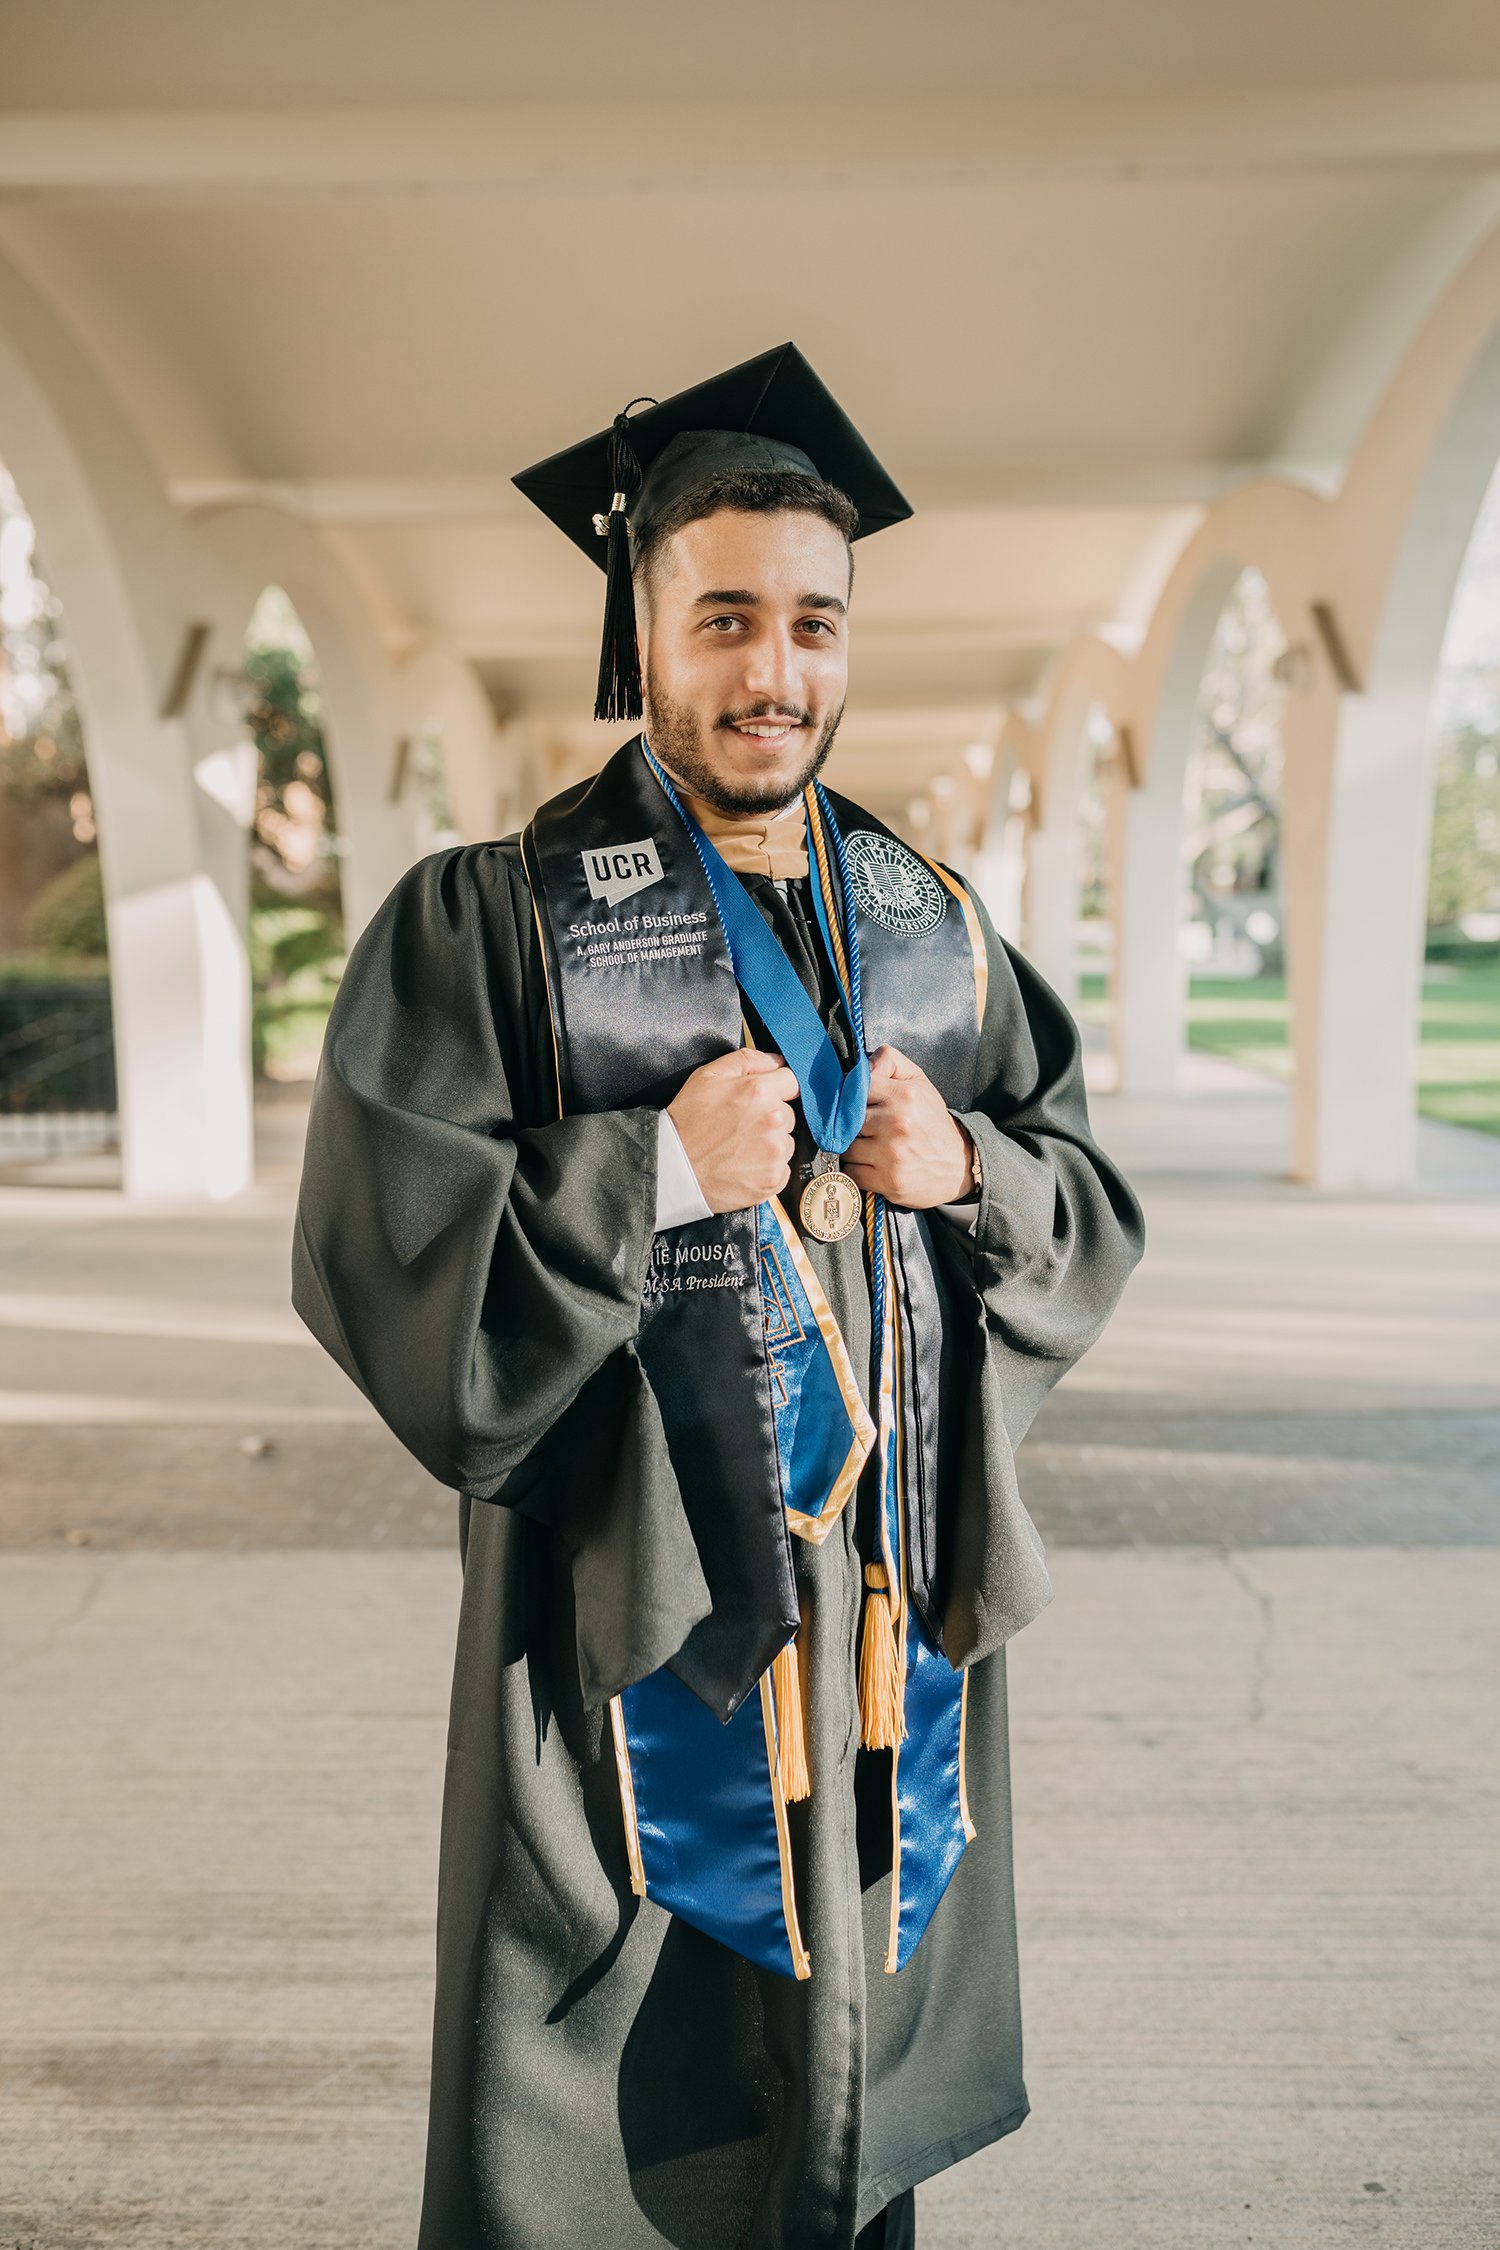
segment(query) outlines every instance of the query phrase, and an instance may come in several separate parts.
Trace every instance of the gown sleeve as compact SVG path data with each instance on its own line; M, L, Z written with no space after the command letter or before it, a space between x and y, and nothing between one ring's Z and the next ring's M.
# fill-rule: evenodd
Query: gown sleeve
M419 862L396 885L353 948L329 1021L313 1097L293 1245L292 1304L309 1328L431 1475L472 1498L517 1508L561 1538L571 1557L581 1683L591 1706L668 1660L711 1605L653 1397L635 1350L641 1290L651 1255L657 1191L658 1111L639 1108L557 1119L544 981L525 875L513 844L445 850Z
M978 896L966 885L983 933L989 967L973 1109L957 1113L981 1152L983 1181L973 1235L949 1226L934 1232L956 1296L968 1305L972 1328L966 1408L954 1510L943 1646L955 1665L986 1656L1033 1618L1050 1597L1043 1544L1021 1501L1013 1456L1046 1394L1101 1334L1145 1246L1145 1215L1127 1180L1092 1137L1079 1031L1069 1009L1021 953L999 936Z

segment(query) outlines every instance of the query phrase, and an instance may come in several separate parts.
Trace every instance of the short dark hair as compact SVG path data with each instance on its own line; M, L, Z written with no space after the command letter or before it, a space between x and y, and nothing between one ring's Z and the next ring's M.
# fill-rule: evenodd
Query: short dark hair
M859 527L858 511L840 488L814 475L790 469L738 469L723 471L675 498L633 541L632 575L649 583L656 562L668 539L688 524L722 511L758 513L808 512L823 518L843 534L849 552L851 579L853 570L852 541Z

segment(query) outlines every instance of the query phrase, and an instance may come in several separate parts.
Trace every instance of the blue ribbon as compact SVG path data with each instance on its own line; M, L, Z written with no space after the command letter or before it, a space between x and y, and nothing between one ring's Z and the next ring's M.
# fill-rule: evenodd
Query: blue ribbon
M641 743L648 763L690 835L715 901L737 982L752 1000L775 1044L798 1080L808 1125L819 1149L842 1155L862 1128L868 1099L869 1061L864 1038L857 925L852 878L837 821L820 782L813 785L817 806L839 870L848 965L848 986L840 975L820 875L814 861L809 819L809 865L816 920L853 1033L856 1062L845 1077L822 1019L744 887L688 811L643 734ZM883 1371L887 1283L884 1198L872 1193L872 1223L869 1233L873 1344L878 1399ZM899 1555L894 1490L882 1494L882 1518L888 1555Z
M858 953L849 877L835 823L820 789L818 799L834 843L844 881L850 976L849 992L837 978L836 960L820 885L813 884L818 925L849 1016L856 1058L846 1075L825 1025L783 951L742 884L681 801L671 781L642 738L654 774L687 829L714 897L737 982L756 1008L774 1045L798 1080L806 1121L819 1149L841 1155L861 1130L867 1105L870 1070L863 1039L858 994Z
M811 1974L789 1887L784 1837L778 1837L775 1714L767 1679L724 1729L665 1666L618 1698L642 1874L638 1889L764 1967L801 1977ZM884 1198L872 1193L867 1211L873 1351L881 1465L879 1504L881 1546L901 1606L905 1739L894 1756L893 1908L885 1968L895 1973L910 1960L973 1833L962 1780L963 1678L937 1649L910 1600L904 1562L895 1335L886 1333L889 1282ZM849 979L841 977L823 888L825 868L809 859L818 929L853 1033L856 1064L844 1074L824 1023L745 889L688 811L642 736L646 759L694 844L723 927L733 972L798 1081L808 1124L820 1148L841 1155L863 1126L869 1085L852 880L836 820L821 785L814 784L815 803L840 873ZM778 1451L795 1470L783 1498L804 1517L799 1529L818 1538L828 1482L843 1454L802 1440L848 1429L836 1407L838 1388L814 1356L806 1375L824 1386L804 1399L801 1381L789 1386L776 1431ZM771 1204L760 1210L763 1295L770 1307L767 1345L794 1331L810 1343L816 1323L794 1297L784 1305L765 1266L764 1240L779 1224Z

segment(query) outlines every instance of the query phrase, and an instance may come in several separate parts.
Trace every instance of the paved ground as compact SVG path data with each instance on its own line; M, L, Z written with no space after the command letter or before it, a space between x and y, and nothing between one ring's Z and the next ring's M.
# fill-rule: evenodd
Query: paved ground
M1500 2244L1500 2041L1495 2004L1500 1785L1493 1749L1500 1583L1500 1144L1427 1128L1423 1192L1412 1199L1318 1197L1277 1182L1286 1113L1276 1089L1204 1061L1189 1102L1096 1105L1096 1122L1147 1200L1151 1251L1105 1341L1049 1403L1022 1455L1023 1488L1052 1548L1057 1600L1011 1649L1023 1988L1032 2115L1020 2132L922 2192L923 2250L1172 2250L1244 2243L1489 2250ZM285 1309L285 1255L297 1115L282 1111L266 1184L233 1212L126 1214L108 1187L0 1185L0 1889L0 2250L410 2250L422 2151L438 1798L457 1582L452 1498L410 1466Z

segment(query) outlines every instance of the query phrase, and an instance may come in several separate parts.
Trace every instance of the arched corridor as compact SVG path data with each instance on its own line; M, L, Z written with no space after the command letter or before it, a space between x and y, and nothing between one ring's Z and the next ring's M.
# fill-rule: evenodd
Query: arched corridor
M1458 567L1495 453L1494 355L1500 210L1484 180L1396 208L1353 198L1338 217L1309 176L1298 189L1304 222L1324 227L1322 266L1299 269L1265 199L1221 219L1221 242L1281 244L1261 288L1319 338L1315 359L1263 366L1260 419L1287 436L1210 475L1180 444L1178 468L1089 469L1086 404L1129 388L1138 429L1175 459L1163 405L1203 413L1216 392L1190 359L1210 284L1186 264L1170 308L1180 348L1165 386L1131 361L1073 400L1032 483L978 444L973 401L955 402L976 467L972 491L943 482L944 420L912 375L883 411L921 505L860 574L861 656L831 776L955 864L982 870L1003 917L1061 991L1074 989L1082 820L1102 722L1110 731L1111 1036L1120 1086L1161 1095L1178 1083L1185 989L1177 935L1181 794L1203 667L1229 589L1246 566L1262 573L1289 643L1283 867L1293 1025L1292 1172L1308 1182L1399 1184L1413 1176L1412 1067L1390 1024L1414 1021L1432 772L1421 734ZM518 371L500 423L476 419L483 382L451 367L470 414L427 452L382 484L369 448L396 359L417 341L388 335L377 367L346 361L330 335L301 380L328 408L301 470L262 474L251 457L292 462L269 420L251 444L239 396L174 354L160 289L169 274L201 342L233 321L219 278L185 259L168 223L142 213L130 242L160 241L128 305L97 261L98 212L38 185L33 217L0 214L0 437L33 498L78 640L79 692L89 710L116 980L125 1170L134 1192L235 1192L252 1169L243 839L213 694L263 585L283 586L319 653L351 936L411 859L439 836L420 777L440 761L453 834L496 834L608 747L583 716L591 575L549 551L506 499L500 460L526 454L551 405ZM324 225L359 226L374 175L335 221L311 174L282 175L306 226L296 240L257 188L257 157L235 145L240 189L290 260L312 255ZM165 133L156 156L162 213L193 196L199 159L187 138ZM1032 360L1072 314L1038 275L1027 337ZM426 219L438 265L456 253L460 214L435 183ZM1341 256L1360 277L1341 306L1303 286ZM1007 191L976 188L953 212L959 229L995 218ZM1076 292L1105 286L1056 213ZM1185 243L1194 190L1191 169L1160 219ZM215 413L240 430L245 466L207 441ZM48 140L54 182L83 161L59 126ZM1016 427L1050 428L1035 389L1011 400ZM12 142L17 178L41 161L24 133ZM102 166L138 163L123 125ZM362 474L341 474L340 430L362 459ZM1269 126L1245 112L1243 161ZM302 293L300 318L320 335L316 294ZM1018 382L1014 353L996 363L1001 384ZM665 179L651 189L664 213L678 190Z
M699 9L7 0L0 37L0 455L60 609L82 758L50 800L61 859L99 867L119 1152L88 1151L89 1112L45 1113L48 1154L9 1161L0 1114L0 2244L26 2250L412 2250L429 2105L460 2137L514 2117L499 2082L551 2101L551 2066L658 2001L704 2010L683 2055L754 2057L754 2100L735 2134L646 2087L541 2109L526 2250L576 2250L550 2210L589 2130L655 2108L665 2130L641 2173L618 2167L600 2250L747 2250L741 2191L765 2132L798 2222L851 2248L786 2132L803 2018L867 2022L829 2076L849 2152L881 2106L908 2121L951 2094L942 2169L916 2183L920 2250L1495 2250L1493 1723L1500 1591L1500 14L1470 0ZM651 1117L553 1119L545 1002L517 1013L492 855L431 885L435 908L372 947L375 1002L339 1047L349 1097L299 1219L310 1079L345 953L417 859L485 843L596 772L629 732L591 714L606 581L512 483L626 402L667 398L792 338L913 507L859 541L848 610L849 691L825 779L923 852L963 873L1004 937L1066 999L1083 1037L1039 1000L996 1040L1005 1066L979 1211L906 1216L941 1255L937 1317L904 1289L947 1404L1003 1348L1008 1372L974 1400L951 1476L928 1419L902 1415L877 1463L928 1478L939 1579L993 1545L1019 1494L1054 1598L990 1663L959 1740L976 1785L970 1873L1013 1875L1030 2115L982 2148L971 2109L993 2024L935 2090L909 2024L926 2039L959 1986L882 1975L862 1819L845 1864L858 1945L815 1937L811 1993L757 1972L719 2017L647 1970L616 2000L658 1907L631 1889L603 1705L587 1706L587 1605L630 1616L680 1579L696 1602L698 1464L658 1414L621 1248L650 1216ZM1092 1137L1145 1211L1146 1252L1103 1330L1061 1380L1049 1313L1127 1203L1124 1189L1030 1194L1043 1165ZM588 1741L598 1926L571 1853L491 1851L511 1786ZM527 1979L487 1978L472 2022L489 2072L475 2100L433 2074L434 1972L459 1988L475 1925L519 1908ZM394 1432L515 1386L519 1468L458 1494ZM5 887L29 894L60 871L0 807L0 1006L53 951ZM592 1442L559 1512L528 1467L573 1468L539 1404L566 1372L579 1300L603 1294L607 1355L562 1409ZM386 1261L315 1343L290 1300L367 1237ZM852 1550L836 1638L875 1672L868 1557ZM465 1719L459 1619L495 1627L498 1690ZM505 2011L530 2011L543 2071L505 2078ZM964 1998L985 1990L1004 1911L960 1952ZM828 1754L780 1866L826 1829ZM558 1288L537 1318L522 1310L514 1242ZM433 1162L360 1176L406 1129ZM599 1568L596 1523L653 1466ZM938 1021L940 969L913 975L915 1030ZM584 1128L631 1143L587 1185ZM1069 1115L1031 1131L1060 1059Z

